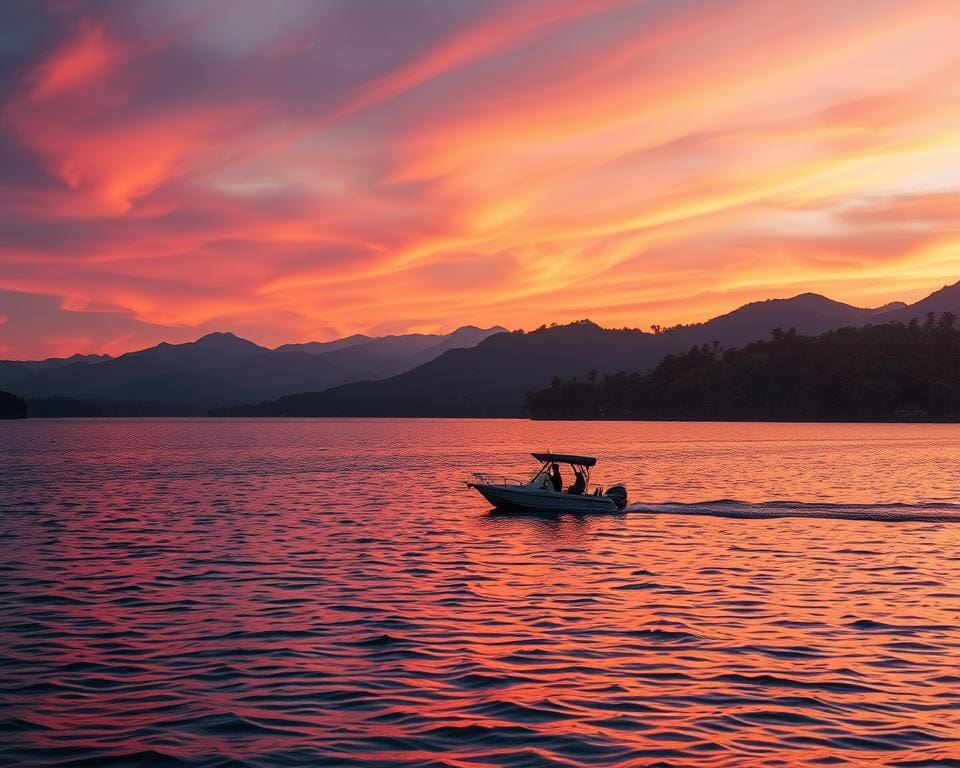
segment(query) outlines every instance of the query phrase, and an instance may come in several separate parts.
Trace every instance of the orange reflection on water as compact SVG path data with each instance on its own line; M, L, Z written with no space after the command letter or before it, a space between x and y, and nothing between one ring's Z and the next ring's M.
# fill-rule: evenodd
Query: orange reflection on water
M600 456L597 481L626 480L633 502L743 500L751 509L812 510L816 504L914 510L924 501L948 511L960 502L955 464L960 428L953 426L530 423L519 421L298 421L106 420L83 422L29 422L5 428L2 483L5 586L0 595L2 722L12 725L0 759L25 765L50 765L76 758L154 760L164 755L210 766L226 755L244 766L365 761L402 765L646 765L888 764L948 757L960 749L956 668L960 665L958 524L936 521L902 523L806 517L735 519L707 514L723 504L697 504L683 515L640 512L609 516L541 518L493 515L461 483L474 468L524 474L529 449L575 449Z

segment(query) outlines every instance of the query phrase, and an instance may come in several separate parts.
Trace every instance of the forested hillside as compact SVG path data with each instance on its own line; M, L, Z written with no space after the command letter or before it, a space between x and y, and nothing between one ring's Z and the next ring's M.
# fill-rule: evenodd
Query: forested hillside
M802 336L791 330L774 329L770 339L731 349L702 345L680 355L667 355L648 373L593 373L585 380L555 378L549 387L526 395L525 410L534 418L614 419L771 420L869 421L874 420L960 420L960 336L956 316L948 312L936 318L931 313L925 321L843 328L814 336Z

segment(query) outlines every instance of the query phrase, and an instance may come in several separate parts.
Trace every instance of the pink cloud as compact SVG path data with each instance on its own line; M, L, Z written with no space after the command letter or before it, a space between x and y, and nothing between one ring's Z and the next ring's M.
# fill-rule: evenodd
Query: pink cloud
M459 8L440 4L413 26L399 23L409 11L387 3L375 25L362 4L298 6L275 17L258 11L225 18L219 5L179 12L167 4L99 6L80 12L70 5L40 3L28 10L46 31L35 48L6 61L0 116L0 291L31 297L4 307L3 344L26 356L69 339L112 352L225 327L276 343L384 328L452 328L465 322L525 327L588 316L616 325L644 324L648 307L659 323L687 321L780 291L833 290L840 299L867 296L956 280L957 182L945 171L958 163L960 55L953 39L955 5L934 0L909 5L810 1L798 13L758 0L670 3L505 1Z

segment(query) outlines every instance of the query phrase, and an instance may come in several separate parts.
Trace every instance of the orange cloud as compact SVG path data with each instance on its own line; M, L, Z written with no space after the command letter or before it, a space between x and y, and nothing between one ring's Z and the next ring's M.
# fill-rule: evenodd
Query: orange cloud
M99 76L109 69L118 56L118 50L104 38L103 27L94 23L87 19L82 19L78 25L75 37L61 48L57 50L34 70L31 77L32 88L30 92L30 99L34 101L43 101L79 87L87 86Z
M51 29L49 46L22 55L0 107L1 208L5 236L0 244L0 290L58 299L31 303L38 316L89 315L88 345L115 352L167 333L179 339L199 329L244 329L257 340L284 341L385 328L449 328L465 322L523 327L588 317L617 326L700 320L749 300L812 290L863 303L915 297L926 287L956 280L960 259L957 231L960 153L960 54L953 39L956 5L938 0L899 4L808 2L800 14L760 0L696 3L494 1L463 15L439 9L414 26L370 22L360 4L299 10L267 23L259 12L222 21L215 6L186 16L160 5L146 15L109 8L81 17L37 5ZM32 338L35 345L70 335L43 329ZM0 304L11 328L23 316Z
M338 110L337 117L342 117L367 108L469 63L491 55L503 49L521 44L555 25L568 23L624 5L628 0L573 0L562 4L541 0L540 2L511 5L446 40L413 61L364 86L357 95Z

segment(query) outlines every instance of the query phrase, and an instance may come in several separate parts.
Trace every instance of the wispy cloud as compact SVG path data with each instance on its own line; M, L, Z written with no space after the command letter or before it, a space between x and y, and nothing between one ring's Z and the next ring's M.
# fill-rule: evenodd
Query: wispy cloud
M618 326L695 320L763 296L817 289L856 303L871 303L958 278L957 199L960 195L960 53L953 39L960 13L953 0L811 2L789 8L760 0L521 1L291 2L268 14L261 3L18 3L0 11L10 44L0 49L0 295L5 348L37 356L83 335L85 351L136 347L166 335L180 339L217 326L239 329L264 342L470 322L527 327L588 316Z

